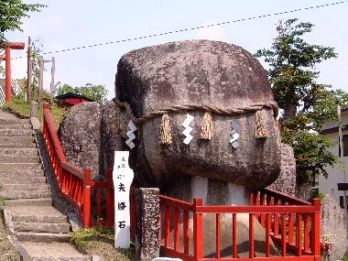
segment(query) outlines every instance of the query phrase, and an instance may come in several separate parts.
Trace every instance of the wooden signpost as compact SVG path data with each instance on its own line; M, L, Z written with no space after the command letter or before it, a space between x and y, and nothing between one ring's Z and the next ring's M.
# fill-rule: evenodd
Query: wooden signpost
M130 189L134 176L133 170L128 166L129 151L115 151L113 178L114 187L115 203L115 248L130 249L130 202L129 198L130 194Z

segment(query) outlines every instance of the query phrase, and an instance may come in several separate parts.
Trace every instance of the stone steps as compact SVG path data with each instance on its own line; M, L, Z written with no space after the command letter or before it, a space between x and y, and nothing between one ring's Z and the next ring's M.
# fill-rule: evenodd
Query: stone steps
M21 206L52 206L52 198L40 198L38 199L23 199L9 200L5 200L4 205L8 207Z
M18 135L14 136L0 136L0 143L3 144L10 144L17 143L17 144L22 146L23 147L33 144L35 142L34 137L33 135L29 136Z
M32 127L30 123L22 123L18 122L20 123L15 123L8 125L10 124L1 124L0 122L0 129L32 129Z
M38 155L36 156L1 156L0 159L0 163L40 163L40 159Z
M0 129L0 139L3 136L28 136L33 135L33 130L31 129L14 129L10 128L12 129Z
M12 214L12 218L13 222L21 221L22 222L31 222L54 223L60 223L67 222L67 217L51 206L20 206L16 207L11 207L10 209Z
M11 128L11 126L21 124L27 124L31 125L29 119L14 119L8 120L0 119L0 125L4 126L8 126L8 128Z
M25 191L25 190L29 191L42 190L42 191L47 190L49 191L49 186L47 183L33 184L34 183L28 184L24 184L21 183L17 184L5 184L7 185L3 187L4 191Z
M16 163L0 163L0 173L6 173L4 172L15 173L19 173L17 174L23 173L26 171L42 171L42 164L40 163L24 163L20 164Z
M23 144L19 143L11 143L13 142L6 143L2 143L2 141L0 138L0 149L5 148L35 148L37 147L35 143L32 142Z
M5 156L37 156L38 154L37 148L4 148L0 150L0 157Z
M10 174L4 175L0 173L0 184L5 185L10 184L8 185L21 184L44 184L46 181L46 177L44 176L34 175L36 176L30 175L17 175L17 178L13 178L16 176Z
M4 199L4 207L10 212L12 227L15 235L32 260L39 261L69 260L84 261L91 260L90 256L79 253L70 243L70 233L71 227L67 217L52 207L52 200L50 188L46 178L36 145L33 131L29 120L24 120L16 119L12 116L5 113L0 110L0 183L3 187L0 192L0 196Z
M67 221L67 217L61 213L51 206L17 206L8 208L11 212L12 216L12 220L15 234L19 240L27 241L42 242L64 242L70 240L69 230L70 232L70 225Z
M52 242L69 242L70 240L70 235L61 233L60 234L48 233L44 233L26 232L15 232L16 237L21 241L43 242L47 242L45 243Z
M32 199L47 198L51 197L51 192L48 187L44 189L41 190L37 189L34 191L26 190L22 190L10 191L6 189L6 187L5 185L3 189L0 193L0 197L1 197L6 200L28 199Z
M60 261L64 260L75 261L90 261L91 257L82 254L77 251L71 244L65 243L54 243L32 242L22 242L22 244L25 248L32 259L32 261Z
M15 231L20 232L24 232L45 233L50 233L57 234L61 233L66 234L70 232L70 224L66 222L62 223L44 223L38 222L40 223L32 222L14 222L13 226Z

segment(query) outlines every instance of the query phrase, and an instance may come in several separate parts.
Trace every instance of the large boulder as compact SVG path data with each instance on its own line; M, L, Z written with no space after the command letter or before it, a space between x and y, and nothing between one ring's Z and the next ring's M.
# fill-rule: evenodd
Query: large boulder
M100 132L101 136L100 157L100 165L101 175L105 175L105 171L113 169L114 163L114 151L122 150L122 143L120 125L120 118L121 116L120 111L113 100L105 103L101 108L101 126Z
M221 42L201 40L174 42L132 51L124 55L119 61L116 79L116 96L119 101L128 103L135 118L143 118L142 122L137 124L136 148L131 153L131 162L141 183L164 184L181 175L201 176L239 184L252 189L264 187L270 184L278 177L280 170L280 143L279 132L274 119L277 110L266 72L258 61L247 51L237 46ZM160 139L162 119L162 112L168 112L172 140L167 144L161 144ZM213 129L211 139L205 140L200 138L204 115L207 111L211 112ZM185 137L183 123L188 112L195 118L191 123L193 139L189 145L182 143ZM255 136L258 126L255 105L260 105L259 110L263 116L263 124L268 134L263 139ZM232 120L238 124L239 147L235 149L231 147L231 124Z
M100 140L101 112L99 103L93 102L86 102L74 106L68 111L63 120L58 131L62 145L67 161L83 168L91 168L93 179L99 174L99 162Z
M342 260L346 251L348 247L347 232L347 215L344 210L337 203L335 199L328 194L326 194L324 198L321 202L321 236L324 241L333 241L333 247L331 255L329 260Z
M295 159L293 150L291 146L286 144L281 144L281 169L279 177L269 186L267 188L280 192L284 193L291 196L296 196L296 161Z

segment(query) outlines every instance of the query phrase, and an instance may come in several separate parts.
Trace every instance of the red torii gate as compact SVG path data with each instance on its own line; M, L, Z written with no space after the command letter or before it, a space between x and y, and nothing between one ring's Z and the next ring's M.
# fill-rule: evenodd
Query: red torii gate
M0 61L3 60L5 60L5 70L6 74L5 79L5 90L6 102L10 102L12 97L11 86L11 49L24 49L25 45L24 43L20 42L8 42L7 44L6 42L4 46L5 50L5 54L4 56L0 56Z

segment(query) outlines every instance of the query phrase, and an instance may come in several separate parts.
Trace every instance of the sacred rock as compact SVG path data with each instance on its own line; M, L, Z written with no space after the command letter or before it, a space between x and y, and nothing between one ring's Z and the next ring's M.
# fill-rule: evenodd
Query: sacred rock
M141 184L159 185L167 183L181 175L201 176L242 185L251 189L265 187L275 181L280 172L280 136L276 121L278 106L275 104L266 72L258 61L248 52L240 47L223 42L203 40L190 40L192 41L175 42L134 50L124 55L119 61L116 79L116 103L122 107L129 119L133 119L137 127L135 142L136 146L131 151L131 165L135 170L137 181Z

